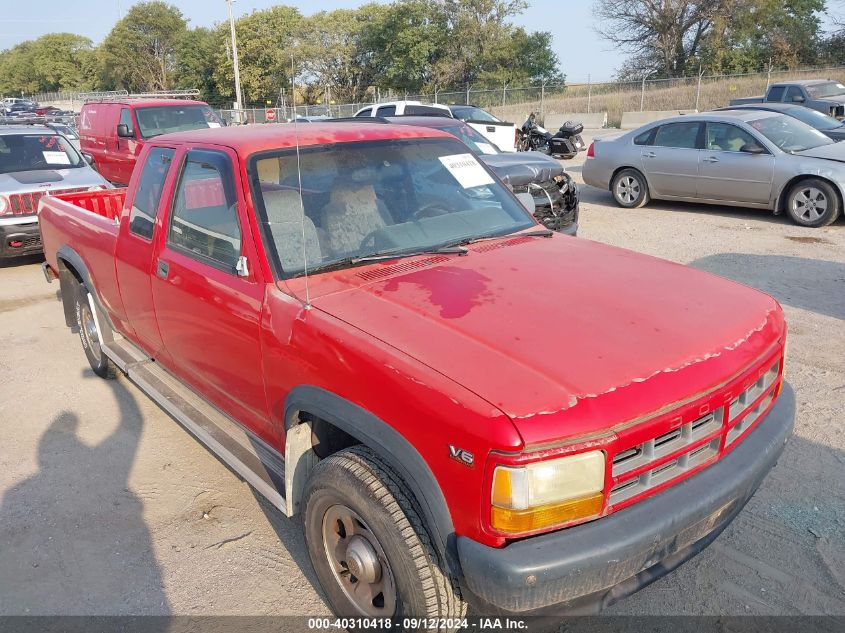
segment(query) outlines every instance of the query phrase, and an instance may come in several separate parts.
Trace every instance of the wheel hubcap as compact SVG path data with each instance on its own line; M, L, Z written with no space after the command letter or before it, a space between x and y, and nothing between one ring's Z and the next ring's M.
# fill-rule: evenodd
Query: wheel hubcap
M392 571L382 548L375 536L360 516L345 505L338 504L330 507L324 515L322 529L324 551L336 581L357 611L362 615L388 617L396 611L396 590Z
M81 305L81 312L82 330L89 348L93 352L95 356L99 358L100 352L100 345L99 336L97 330L97 326L90 309L87 303Z
M626 204L630 204L636 201L640 194L641 189L640 184L636 178L629 176L627 176L619 180L616 187L616 194L618 199Z
M800 190L795 194L792 200L792 210L795 216L809 222L816 221L824 215L828 207L828 201L824 192L817 188L813 187L808 187Z

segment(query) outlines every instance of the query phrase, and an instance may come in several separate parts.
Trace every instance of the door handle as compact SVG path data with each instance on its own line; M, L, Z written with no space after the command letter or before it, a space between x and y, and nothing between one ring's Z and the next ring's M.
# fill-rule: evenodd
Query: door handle
M705 162L712 163L716 163L720 162L718 158L712 156L707 158L701 159Z
M648 158L656 158L657 154L653 152L648 152L650 153L643 154L643 157Z
M160 279L167 279L169 272L169 264L165 261L160 259L157 261L156 274Z

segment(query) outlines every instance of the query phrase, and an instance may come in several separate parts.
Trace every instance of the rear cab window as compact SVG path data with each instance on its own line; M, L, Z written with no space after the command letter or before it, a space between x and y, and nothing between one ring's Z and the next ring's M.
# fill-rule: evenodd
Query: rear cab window
M382 106L378 108L377 112L377 116L382 117L390 117L396 115L396 105L391 105L389 106Z
M129 228L130 232L147 240L151 239L153 235L154 225L164 186L176 150L169 148L153 148L148 155L139 179L130 213Z
M168 245L200 261L233 274L241 251L241 231L237 210L237 195L235 190L233 169L229 158L221 152L210 150L191 150L186 156L173 202L167 241Z

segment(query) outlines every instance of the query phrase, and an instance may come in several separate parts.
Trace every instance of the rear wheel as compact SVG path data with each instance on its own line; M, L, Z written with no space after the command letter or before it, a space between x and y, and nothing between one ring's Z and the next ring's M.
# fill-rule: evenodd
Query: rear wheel
M810 178L802 181L793 186L787 195L786 202L787 213L794 222L802 226L814 228L826 226L834 222L840 213L840 198L831 184L821 179Z
M615 200L619 206L630 209L641 207L648 203L649 199L648 185L646 180L642 173L635 169L631 168L625 168L615 175L611 184L611 191Z
M305 493L305 535L310 558L332 609L340 617L392 617L396 626L401 626L401 617L460 618L466 614L466 607L452 581L444 570L410 493L397 475L370 450L359 445L332 455L316 464Z
M101 327L109 327L98 321L92 308L93 300L85 286L81 284L76 284L75 311L80 340L92 371L97 375L106 379L114 379L117 374L117 368L114 364L102 351L101 332Z

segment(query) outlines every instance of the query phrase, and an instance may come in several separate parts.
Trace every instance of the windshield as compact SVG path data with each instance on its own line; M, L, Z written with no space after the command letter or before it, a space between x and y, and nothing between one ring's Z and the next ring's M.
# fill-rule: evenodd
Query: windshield
M833 143L833 141L818 130L790 116L784 115L776 115L749 122L749 124L784 152L798 152Z
M502 152L486 138L474 129L465 124L446 127L441 129L455 136L463 142L477 154L497 154Z
M534 226L536 222L506 188L456 139L410 139L336 144L302 149L300 157L302 195L300 199L296 154L288 149L254 159L252 189L281 273L286 278L304 274L307 255L308 273L356 265L354 259L387 253L399 256L456 244L472 238L508 234Z
M452 106L451 109L454 117L464 120L482 121L489 122L499 122L499 119L498 119L489 113L479 108L472 106Z
M804 107L795 107L788 110L789 115L819 130L832 130L843 126L842 122L832 117L812 109Z
M61 136L53 134L8 134L0 136L0 174L37 170L50 170L82 167L85 163L81 157L70 143Z
M221 127L222 123L208 105L175 105L173 106L160 106L139 108L135 111L142 138L149 138L169 133L216 127Z
M840 96L845 95L845 85L837 82L827 82L819 84L806 86L806 90L813 99L817 99L835 96Z

